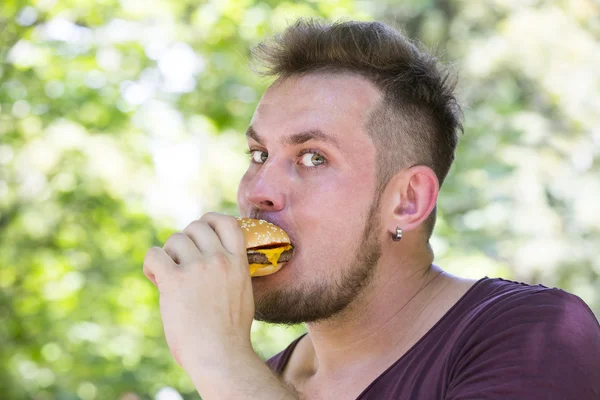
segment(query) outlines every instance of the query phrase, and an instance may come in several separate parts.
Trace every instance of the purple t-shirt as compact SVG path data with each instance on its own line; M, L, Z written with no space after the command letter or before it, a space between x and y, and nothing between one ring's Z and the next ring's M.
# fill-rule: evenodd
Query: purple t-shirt
M600 326L591 309L578 297L560 289L486 277L474 284L452 308L409 350L369 385L356 400L415 399L443 399L447 400L490 399L600 400ZM280 376L302 334L282 352L267 360L267 365Z

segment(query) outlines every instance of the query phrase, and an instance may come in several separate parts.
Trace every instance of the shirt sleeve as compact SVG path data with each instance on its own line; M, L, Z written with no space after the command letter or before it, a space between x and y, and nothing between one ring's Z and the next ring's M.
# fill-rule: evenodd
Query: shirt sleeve
M600 325L590 308L578 297L559 289L547 289L527 296L516 296L505 301L501 307L489 310L485 317L486 321L470 331L469 337L464 337L464 346L460 346L454 366L451 371L445 400L494 399L600 400Z

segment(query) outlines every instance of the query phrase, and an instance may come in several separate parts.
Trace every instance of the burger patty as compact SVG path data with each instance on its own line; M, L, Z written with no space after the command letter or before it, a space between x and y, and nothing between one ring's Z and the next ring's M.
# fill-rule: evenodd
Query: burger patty
M250 251L248 254L248 261L250 265L254 263L259 264L270 264L270 263L265 254ZM293 253L293 249L290 249L283 252L279 258L278 263L288 261L292 258Z

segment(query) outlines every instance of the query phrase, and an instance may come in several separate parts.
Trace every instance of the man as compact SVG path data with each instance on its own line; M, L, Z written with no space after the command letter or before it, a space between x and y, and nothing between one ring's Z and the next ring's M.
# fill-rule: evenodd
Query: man
M260 101L247 132L251 163L239 186L238 199L240 215L268 220L286 229L295 247L294 257L273 275L250 279L242 232L233 217L209 213L169 239L162 248L153 248L146 257L144 271L160 290L160 305L167 342L176 360L189 374L203 399L600 399L600 326L589 308L579 298L561 290L494 279L471 280L453 276L434 264L429 240L434 224L438 191L453 161L461 115L453 91L453 82L432 57L420 51L399 33L383 24L351 22L333 24L299 21L273 40L260 45L253 55L267 65L267 73L278 77ZM307 322L308 332L265 365L250 347L250 327L253 319L286 324Z

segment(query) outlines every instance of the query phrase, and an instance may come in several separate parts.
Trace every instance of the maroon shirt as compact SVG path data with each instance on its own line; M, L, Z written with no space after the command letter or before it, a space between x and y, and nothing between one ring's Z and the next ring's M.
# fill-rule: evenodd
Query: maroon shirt
M356 400L415 399L502 399L587 400L600 399L600 325L591 310L579 297L559 289L485 277L474 284L452 308L409 350L368 386ZM267 361L270 368L280 375L302 335L281 352Z

